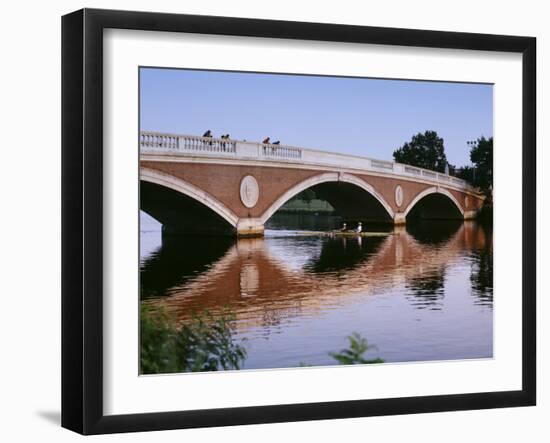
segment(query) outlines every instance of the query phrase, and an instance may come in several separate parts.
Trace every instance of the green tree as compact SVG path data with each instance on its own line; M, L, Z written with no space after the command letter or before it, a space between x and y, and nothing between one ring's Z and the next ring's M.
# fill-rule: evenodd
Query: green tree
M471 147L470 154L470 159L474 166L474 176L472 180L472 183L488 195L490 195L492 191L493 181L493 136L487 139L483 136L474 141L468 142Z
M456 169L455 173L456 177L460 178L472 184L474 183L474 168L470 166L464 166Z
M394 161L440 172L445 172L447 161L444 149L444 140L434 131L429 130L424 133L419 133L413 136L410 142L404 144L404 145L393 152Z

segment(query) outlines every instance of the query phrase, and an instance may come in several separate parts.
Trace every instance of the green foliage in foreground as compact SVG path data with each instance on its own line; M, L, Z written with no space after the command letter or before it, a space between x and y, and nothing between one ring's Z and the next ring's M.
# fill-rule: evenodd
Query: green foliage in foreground
M200 315L193 315L192 320L182 325L178 326L173 318L165 310L142 305L140 318L141 326L141 355L140 362L142 374L151 374L185 372L194 372L241 369L247 355L245 348L235 343L233 338L234 328L234 315L227 312L215 318L207 311ZM359 333L355 332L348 337L350 347L328 354L342 365L384 363L383 359L365 359L364 354L373 347ZM300 362L300 367L312 366L304 362Z
M182 372L214 371L222 369L240 369L246 357L246 350L233 341L234 324L234 316L226 313L215 319L207 310L201 315L194 315L191 322L178 326L173 318L162 309L155 309L142 305L140 323L141 321L141 373L148 374Z
M342 349L337 353L332 352L328 354L335 359L341 364L344 365L363 364L382 363L385 361L379 358L373 359L366 359L362 356L373 346L369 346L367 340L355 331L353 334L347 337L350 343L349 348Z

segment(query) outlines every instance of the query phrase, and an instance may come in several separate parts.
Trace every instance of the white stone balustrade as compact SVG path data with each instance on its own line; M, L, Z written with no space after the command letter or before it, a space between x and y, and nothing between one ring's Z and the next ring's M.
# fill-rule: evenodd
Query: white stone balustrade
M351 169L369 171L385 174L413 177L420 180L432 182L471 191L476 191L466 181L444 174L433 171L389 161L372 159L364 157L296 147L284 145L264 144L256 142L241 141L217 138L141 131L140 136L140 153L145 154L165 154L187 156L231 158L236 159L270 161Z
M236 141L208 137L175 135L171 134L141 132L140 136L140 147L142 151L147 150L160 151L160 150L177 153L182 152L198 152L221 153L236 153Z
M279 158L288 159L300 159L302 150L299 148L271 144L262 144L261 155L265 157Z

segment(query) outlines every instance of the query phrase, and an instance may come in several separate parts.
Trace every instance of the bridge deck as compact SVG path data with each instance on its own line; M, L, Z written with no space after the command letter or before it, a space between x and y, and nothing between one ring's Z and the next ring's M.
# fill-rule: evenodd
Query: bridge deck
M187 135L141 131L140 136L140 153L145 154L168 154L178 156L231 159L247 161L255 160L265 162L274 162L317 166L335 168L344 168L384 174L390 174L413 180L425 181L477 194L478 190L462 179L434 171L389 161L324 151L284 145L266 144L255 142Z

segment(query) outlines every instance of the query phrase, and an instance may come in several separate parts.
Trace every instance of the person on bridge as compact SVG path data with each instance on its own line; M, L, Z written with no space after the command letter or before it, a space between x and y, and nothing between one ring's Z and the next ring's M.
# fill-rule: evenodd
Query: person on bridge
M340 230L341 232L345 232L347 229L347 224L345 222L342 224L342 228Z
M360 222L359 221L358 225L355 230L357 233L361 233L362 231L362 223Z
M224 140L229 140L230 136L229 134L224 134L226 135L221 135L221 139ZM227 144L224 142L223 141L221 145L224 152L225 152L227 148Z
M264 144L270 144L270 137L266 137L262 142Z
M207 130L203 135L203 137L208 137L212 138L212 134L211 130Z

